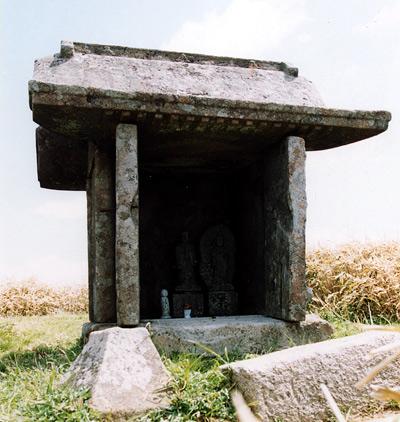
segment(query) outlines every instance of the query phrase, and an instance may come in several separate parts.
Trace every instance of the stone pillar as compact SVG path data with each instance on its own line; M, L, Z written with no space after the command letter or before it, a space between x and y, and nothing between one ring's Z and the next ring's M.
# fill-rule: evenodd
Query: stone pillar
M307 300L307 290L305 276L305 232L306 212L305 171L305 144L303 139L298 137L288 137L283 141L273 146L270 153L265 159L264 188L265 263L266 293L266 315L290 321L300 321L305 319Z
M139 276L139 196L138 173L137 144L137 126L130 124L118 124L116 131L116 175L115 179L116 193L116 234L115 251L116 273L117 307L117 322L119 326L133 326L138 325L140 317Z
M88 150L88 160L87 183L86 187L87 209L87 232L88 254L88 289L89 311L89 318L90 322L95 322L93 311L93 288L95 276L95 253L94 232L93 228L94 224L92 220L93 213L92 204L93 189L92 188L92 178L94 163L94 144L89 141Z
M88 200L88 246L89 268L89 304L90 321L98 323L116 322L115 263L115 210L113 153L106 150L102 147L91 144L89 149L90 177L87 190Z

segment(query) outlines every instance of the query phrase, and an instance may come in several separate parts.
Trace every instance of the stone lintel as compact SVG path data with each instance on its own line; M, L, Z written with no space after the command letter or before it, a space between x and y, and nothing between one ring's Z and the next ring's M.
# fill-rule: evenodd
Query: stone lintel
M140 302L139 287L139 198L137 144L137 126L130 124L119 124L116 129L116 175L115 179L116 197L116 227L115 250L116 278L117 304L117 321L119 326L136 326L139 322Z

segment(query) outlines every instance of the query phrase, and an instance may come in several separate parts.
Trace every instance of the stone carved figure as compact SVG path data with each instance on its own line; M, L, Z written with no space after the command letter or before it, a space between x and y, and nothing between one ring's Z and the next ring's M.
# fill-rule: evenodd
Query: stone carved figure
M200 242L200 251L201 255L200 272L202 279L210 291L231 291L235 289L232 284L235 268L235 244L233 234L227 226L223 225L217 225L208 229L203 235Z
M167 319L171 318L170 311L170 307L168 295L168 290L164 289L162 289L161 292L161 307L162 313L161 318L163 319Z
M182 241L176 248L176 259L178 271L178 275L179 283L176 287L175 291L182 291L186 292L201 291L200 287L197 283L195 273L195 267L197 263L195 249L194 245L189 241L189 237L188 232L182 232Z

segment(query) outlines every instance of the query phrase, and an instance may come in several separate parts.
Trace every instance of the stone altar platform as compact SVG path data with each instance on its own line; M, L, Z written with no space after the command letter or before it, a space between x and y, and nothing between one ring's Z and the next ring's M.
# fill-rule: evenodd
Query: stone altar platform
M202 345L220 354L224 353L226 348L228 352L239 353L262 353L274 350L278 350L297 345L312 343L328 339L333 334L333 329L329 323L316 315L309 314L304 321L297 323L284 321L260 315L190 318L158 319L141 321L141 325L148 328L152 340L159 352L170 354L174 352L189 352L197 354L205 353L205 349L201 347ZM90 332L109 328L112 324L98 324L88 323L83 326L83 337L87 338Z
M328 339L333 334L333 329L329 323L314 315L307 315L306 320L298 323L284 321L260 315L250 315L246 316L233 316L209 318L210 317L188 319L152 320L142 323L147 325L153 342L158 350L167 354L178 352L204 353L205 349L200 346L203 345L217 353L222 354L226 348L228 352L241 353L261 353L273 350L282 349L296 345L316 342Z

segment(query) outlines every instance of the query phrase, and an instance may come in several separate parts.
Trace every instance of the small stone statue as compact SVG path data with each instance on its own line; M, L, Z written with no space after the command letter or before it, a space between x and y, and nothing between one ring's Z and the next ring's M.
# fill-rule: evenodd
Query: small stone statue
M194 245L189 241L189 237L188 232L182 232L182 241L176 248L176 259L178 271L178 275L179 283L176 287L176 291L192 292L197 291L201 291L201 287L197 284L195 274L195 265L197 264L195 250Z
M164 289L162 289L161 292L161 308L162 312L161 319L167 319L171 318L170 312L170 308L168 294L168 290Z

